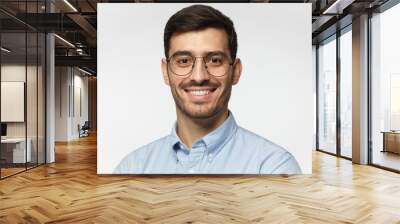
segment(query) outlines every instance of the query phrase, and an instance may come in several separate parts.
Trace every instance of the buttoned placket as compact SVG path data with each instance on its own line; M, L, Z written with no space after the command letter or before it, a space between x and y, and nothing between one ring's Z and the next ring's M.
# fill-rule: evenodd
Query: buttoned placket
M210 153L208 149L207 151L207 162L210 163L212 162L214 155L211 151Z
M200 165L205 153L206 153L206 147L204 143L200 142L193 144L193 148L191 150L187 149L187 148L183 143L179 142L178 144L178 148L176 152L176 163L179 163L185 171L185 172L190 173L196 173L200 167L197 167Z
M202 141L200 141L195 143L190 151L189 157L189 161L190 163L187 172L190 173L194 173L198 172L198 169L201 169L200 165L202 165L202 162L204 157L207 152L206 144Z
M177 134L176 130L177 124L175 123L171 134L173 141L176 159L177 167L181 172L186 173L190 173L205 172L209 168L201 166L211 166L216 157L220 152L218 151L222 150L227 140L231 138L237 129L235 121L232 114L230 112L228 119L217 129L203 137L202 139L197 141L193 144L193 148L203 147L201 154L201 156L197 155L199 152L192 153L180 140Z

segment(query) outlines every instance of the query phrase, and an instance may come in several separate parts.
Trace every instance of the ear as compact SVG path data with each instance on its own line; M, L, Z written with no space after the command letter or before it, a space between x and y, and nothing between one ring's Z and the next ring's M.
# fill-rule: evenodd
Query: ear
M166 59L162 59L161 62L161 67L163 75L164 82L166 85L170 85L169 82L168 71L168 67Z
M236 59L236 61L233 66L233 80L232 84L235 85L238 83L241 76L242 70L242 64L240 59L238 59L240 58Z

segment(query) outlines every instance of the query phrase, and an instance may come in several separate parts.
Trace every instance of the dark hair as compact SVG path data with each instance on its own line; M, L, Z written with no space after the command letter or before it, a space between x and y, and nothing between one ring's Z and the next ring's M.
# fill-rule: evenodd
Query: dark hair
M168 59L168 54L170 47L170 40L173 34L177 33L186 32L204 29L210 27L223 29L226 33L228 37L228 47L230 50L230 55L233 61L236 57L237 49L237 36L234 27L233 23L230 18L225 15L219 11L209 6L203 5L193 5L182 9L171 16L166 24L164 31L164 45L165 55Z

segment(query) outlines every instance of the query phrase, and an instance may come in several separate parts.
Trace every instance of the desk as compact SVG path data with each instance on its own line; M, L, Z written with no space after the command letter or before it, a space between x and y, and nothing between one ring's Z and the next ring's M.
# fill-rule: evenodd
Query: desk
M380 133L383 133L383 152L390 152L400 154L400 132L398 131L394 132L390 131L385 131Z
M26 139L28 143L26 149L26 155L25 152L25 138L7 138L5 139L1 139L2 151L1 153L3 158L5 158L7 162L12 163L20 163L31 162L31 146L32 142L30 138Z

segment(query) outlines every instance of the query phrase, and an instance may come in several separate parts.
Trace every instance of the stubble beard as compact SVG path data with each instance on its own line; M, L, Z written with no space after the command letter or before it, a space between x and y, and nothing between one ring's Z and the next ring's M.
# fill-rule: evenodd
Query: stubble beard
M184 102L183 97L179 96L177 88L180 88L176 86L171 88L171 92L175 102L176 108L186 116L191 119L198 120L203 120L210 119L216 117L221 113L225 111L228 107L228 103L230 98L231 92L231 86L227 87L222 94L215 105L209 105L195 104L188 102Z

